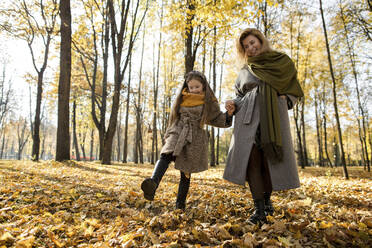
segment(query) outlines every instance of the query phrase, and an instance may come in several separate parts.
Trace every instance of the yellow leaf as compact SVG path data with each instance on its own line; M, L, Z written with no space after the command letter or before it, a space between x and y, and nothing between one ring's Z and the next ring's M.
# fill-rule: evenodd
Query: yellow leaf
M275 220L275 218L273 216L269 215L268 217L267 215L267 220L270 222L274 222Z
M53 215L51 213L47 212L46 211L43 215L43 217L52 217Z
M300 239L302 236L301 232L299 230L292 236L296 239Z
M91 236L92 235L94 231L94 227L92 226L90 226L86 229L85 230L84 235L87 236Z
M18 241L16 244L16 247L23 248L30 248L32 247L35 240L35 237L33 236L29 236L31 237L28 237Z
M8 242L14 240L14 238L9 232L5 232L0 238L0 241L3 241Z
M361 219L362 223L363 223L370 228L372 228L372 217L366 217L365 219L364 217L362 221Z
M51 240L58 248L60 247L64 247L65 245L65 244L61 242L55 237L54 233L49 230L48 231L48 236Z
M290 241L286 238L284 237L280 237L279 235L278 240L286 247L288 247L292 245Z
M103 197L104 197L104 195L100 193L97 193L96 196L100 198Z
M333 226L333 224L329 222L330 223L328 223L324 221L323 221L319 224L319 228L321 229L325 229L329 228Z
M93 218L89 219L86 220L87 223L95 228L99 228L101 226L99 222L101 222L97 219Z
M367 225L361 222L359 223L358 224L359 228L362 229L366 229L367 227Z

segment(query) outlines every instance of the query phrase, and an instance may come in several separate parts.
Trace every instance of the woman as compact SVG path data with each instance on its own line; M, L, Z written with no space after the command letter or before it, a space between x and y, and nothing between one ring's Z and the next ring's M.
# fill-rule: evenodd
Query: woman
M253 224L266 222L266 215L272 215L274 211L270 198L272 191L292 189L300 186L290 131L288 112L293 106L299 97L304 95L297 79L297 72L291 59L286 55L271 49L268 41L260 31L249 27L241 33L237 41L237 51L239 56L245 63L238 76L235 83L236 99L227 101L225 106L227 110L236 106L234 127L234 131L230 146L223 178L231 182L241 185L245 185L245 181L248 181L254 203L255 210L249 219Z

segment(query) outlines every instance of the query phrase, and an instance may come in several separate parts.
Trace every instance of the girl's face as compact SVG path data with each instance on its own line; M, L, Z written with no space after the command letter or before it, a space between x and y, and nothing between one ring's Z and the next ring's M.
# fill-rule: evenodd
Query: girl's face
M246 55L246 56L251 57L256 56L260 54L262 45L259 39L254 35L250 34L242 41L244 50Z
M199 80L195 79L191 79L187 84L189 93L198 94L202 94L203 92L203 86L201 82Z

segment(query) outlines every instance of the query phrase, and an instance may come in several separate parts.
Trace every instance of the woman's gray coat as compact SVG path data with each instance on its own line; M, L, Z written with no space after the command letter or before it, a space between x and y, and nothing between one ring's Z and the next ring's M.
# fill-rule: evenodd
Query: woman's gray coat
M253 144L255 143L255 138L260 119L260 112L257 95L258 85L264 83L253 75L245 65L241 70L236 81L235 86L237 97L234 101L237 108L235 114L234 129L231 141L224 173L223 178L236 184L245 185L248 162ZM282 138L283 154L283 158L282 162L274 164L269 160L268 161L273 190L285 190L299 187L300 185L292 141L290 130L290 126L288 114L288 107L291 107L298 99L293 96L287 95L287 100L278 96L278 104L280 119L280 125Z

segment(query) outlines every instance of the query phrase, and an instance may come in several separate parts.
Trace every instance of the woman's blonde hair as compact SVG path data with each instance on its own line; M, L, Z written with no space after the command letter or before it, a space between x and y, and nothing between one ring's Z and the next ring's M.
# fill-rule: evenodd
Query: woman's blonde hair
M201 120L200 127L203 127L204 125L207 121L207 115L211 110L212 105L213 101L217 101L212 89L211 89L207 80L204 74L198 71L190 71L185 77L184 83L183 83L181 88L180 88L172 108L170 115L170 119L168 127L169 126L170 126L178 120L179 120L180 116L179 109L180 111L180 106L182 102L182 93L183 89L188 88L188 82L189 82L194 79L200 81L203 86L203 90L205 94L204 101L204 106Z
M260 42L262 46L261 45L261 50L259 54L261 54L267 52L272 51L270 44L266 37L257 29L253 28L248 28L244 30L243 30L240 35L236 41L237 54L238 54L239 59L243 60L244 61L246 60L246 56L245 51L243 44L243 40L250 35L254 35Z

